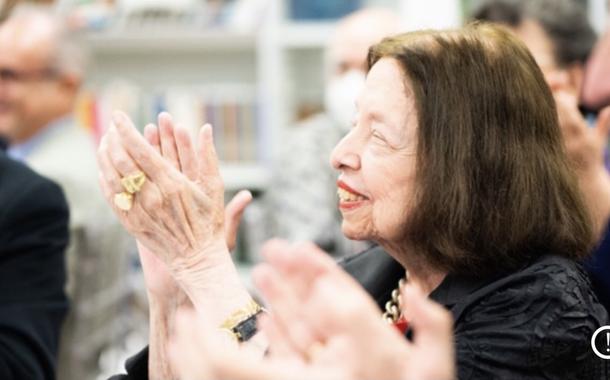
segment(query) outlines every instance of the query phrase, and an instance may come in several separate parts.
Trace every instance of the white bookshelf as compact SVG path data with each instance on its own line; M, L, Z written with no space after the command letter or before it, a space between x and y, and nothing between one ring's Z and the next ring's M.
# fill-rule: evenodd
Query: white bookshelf
M201 87L225 89L229 87L236 97L240 97L240 89L244 89L246 97L256 97L260 83L257 77L257 37L256 33L231 32L220 30L199 31L185 30L162 30L116 31L84 34L81 38L89 53L91 63L89 69L87 88L98 89L113 82L128 83L140 89L143 94L175 88L196 88ZM230 192L242 189L261 191L267 187L269 175L265 162L246 162L242 163L221 163L221 170L226 190Z
M83 41L91 50L95 54L125 54L129 55L155 52L160 54L178 51L203 53L204 52L215 54L222 52L254 52L256 48L256 36L252 33L242 33L218 29L216 30L194 32L189 30L157 30L130 32L90 33L85 35Z
M263 192L269 184L269 165L283 139L284 133L295 121L297 107L302 103L322 105L324 85L323 51L334 28L334 22L290 22L286 16L286 5L288 0L271 0L259 29L252 32L233 31L222 29L198 30L194 27L152 28L146 26L142 29L109 30L84 34L81 38L91 57L87 84L92 88L102 86L117 80L135 84L145 92L174 87L233 85L253 88L259 106L258 123L264 130L266 145L259 162L235 163L222 163L222 171L226 189L232 191L246 188ZM396 5L399 0L370 0L369 3L380 5Z
M334 22L322 21L324 22L306 22L294 23L286 22L281 25L280 33L281 37L279 41L283 49L310 49L323 50L332 34L335 24Z

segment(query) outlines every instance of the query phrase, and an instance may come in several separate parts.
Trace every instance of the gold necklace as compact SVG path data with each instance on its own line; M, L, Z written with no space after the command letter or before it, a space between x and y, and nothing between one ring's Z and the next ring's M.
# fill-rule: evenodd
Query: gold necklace
M400 290L405 284L408 279L408 272L406 272L405 277L400 279L398 283L398 287L394 289L391 293L391 299L385 303L385 310L382 316L382 319L389 324L396 324L402 316L401 310L400 308L401 304L400 295Z

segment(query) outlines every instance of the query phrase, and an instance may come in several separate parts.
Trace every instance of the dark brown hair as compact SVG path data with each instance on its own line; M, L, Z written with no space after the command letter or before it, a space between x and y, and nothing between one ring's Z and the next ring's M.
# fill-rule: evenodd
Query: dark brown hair
M454 31L420 31L387 38L370 48L368 59L369 70L380 59L392 58L398 61L405 73L405 79L413 88L418 115L418 136L415 207L405 229L406 240L430 265L453 273L483 276L517 269L546 254L553 254L575 259L583 258L591 249L592 233L589 216L564 152L554 100L541 72L525 46L507 30L501 27L478 23Z

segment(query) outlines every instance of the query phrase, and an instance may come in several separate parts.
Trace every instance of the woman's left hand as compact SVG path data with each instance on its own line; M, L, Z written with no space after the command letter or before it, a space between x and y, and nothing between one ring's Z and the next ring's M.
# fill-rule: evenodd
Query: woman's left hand
M98 151L98 160L100 168L100 182L105 196L121 222L132 235L166 265L169 271L187 293L197 308L205 306L209 309L215 309L222 318L248 302L249 296L240 281L227 249L224 232L224 188L218 169L218 163L213 144L211 127L207 125L202 128L199 138L198 157L184 160L190 166L179 168L175 167L146 141L137 131L127 116L117 111L113 117L113 124L103 138ZM125 191L120 179L140 171L145 174L146 180L141 189L133 195L133 205L128 211L120 210L114 203L115 195ZM178 143L174 148L177 154L183 145ZM192 154L195 150L188 146L186 152Z
M164 159L144 139L137 131L125 114L117 112L113 118L113 124L103 138L98 151L98 156L101 172L101 182L107 201L111 204L120 220L129 232L160 258L174 272L188 268L197 267L207 260L213 260L212 254L222 252L224 257L225 246L223 226L224 221L223 186L218 170L209 125L203 128L201 136L204 153L204 168L193 168L182 174ZM146 181L141 190L133 195L133 207L128 211L119 210L114 203L114 196L125 191L120 179L141 171L146 175ZM201 255L202 251L209 254L205 256Z

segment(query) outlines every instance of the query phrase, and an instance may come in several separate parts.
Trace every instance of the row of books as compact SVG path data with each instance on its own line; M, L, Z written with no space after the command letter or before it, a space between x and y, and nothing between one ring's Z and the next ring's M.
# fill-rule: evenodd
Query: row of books
M114 1L102 0L58 0L56 6L60 14L64 14L68 28L95 31L113 29L117 30L134 29L157 29L161 28L178 29L182 28L189 29L222 28L244 31L253 31L257 29L262 20L270 2L275 0L131 0Z
M220 159L228 163L260 162L265 159L266 134L261 128L259 108L254 90L248 86L233 86L229 85L203 88L175 88L162 91L146 91L125 83L110 84L99 91L86 90L81 95L76 112L82 125L90 129L98 140L110 123L112 111L121 109L130 116L138 128L142 129L148 123L156 123L158 113L165 111L171 114L176 124L188 129L194 138L201 126L208 122L213 126L215 146Z

